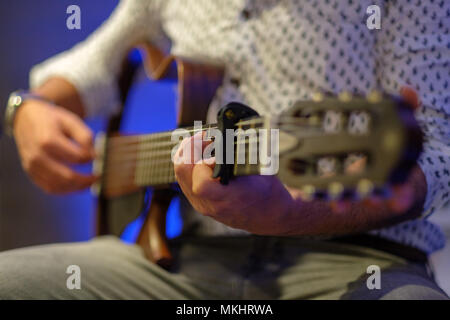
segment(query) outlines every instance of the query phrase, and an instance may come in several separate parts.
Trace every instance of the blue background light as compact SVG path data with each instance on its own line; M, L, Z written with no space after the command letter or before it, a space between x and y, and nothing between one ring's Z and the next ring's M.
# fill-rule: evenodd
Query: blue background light
M171 80L153 81L147 78L137 77L138 79L131 88L122 121L122 132L131 133L145 133L166 131L174 129L176 125L177 82ZM167 216L167 224L166 233L169 238L173 238L181 233L182 223L179 212L179 199L175 197L169 208ZM144 221L142 215L137 219L128 226L122 236L123 241L134 242ZM141 62L142 57L138 50L133 50L130 54L130 58L135 62Z
M95 235L95 217L96 202L90 191L86 190L63 196L48 195L32 183L22 169L13 140L0 137L0 226L0 251L14 248L47 243L81 241L88 240ZM0 62L1 77L0 82L0 100L1 106L5 105L10 92L19 88L28 88L28 75L31 67L58 53L68 49L86 38L106 20L117 4L119 0L104 0L100 1L82 0L75 1L81 10L81 30L68 30L66 26L66 8L74 2L70 0L42 0L38 1L22 0L18 1L0 1L0 15L3 28L0 28L0 40L2 44L2 58ZM176 84L172 81L153 82L140 78L131 91L124 119L124 131L139 133L167 130L175 128L175 118ZM178 212L178 202L175 200L169 211L167 234L174 237L181 228ZM105 119L89 119L88 124L97 132L105 127ZM129 226L124 236L127 240L132 239L139 221ZM85 172L92 170L89 165L76 167ZM141 59L136 52L131 56L135 59Z

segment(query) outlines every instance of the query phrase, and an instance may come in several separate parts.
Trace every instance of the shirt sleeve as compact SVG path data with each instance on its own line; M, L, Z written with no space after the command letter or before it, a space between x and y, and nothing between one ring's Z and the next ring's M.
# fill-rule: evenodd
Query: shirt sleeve
M76 87L84 104L87 117L99 115L109 115L117 111L118 103L118 94L117 79L123 60L133 44L144 39L151 41L159 37L161 32L159 20L159 1L149 1L121 0L111 15L100 27L85 40L67 51L61 53L33 67L30 73L30 87L34 88L42 84L51 77L59 76L67 80Z
M387 3L382 18L381 30L378 30L376 52L378 59L378 80L383 90L391 94L399 94L401 87L408 86L416 90L421 100L421 106L416 115L425 136L424 150L418 162L426 177L428 187L423 214L425 218L449 203L450 181L450 74L450 35L448 25L450 2L444 1L436 3L405 1L397 1Z

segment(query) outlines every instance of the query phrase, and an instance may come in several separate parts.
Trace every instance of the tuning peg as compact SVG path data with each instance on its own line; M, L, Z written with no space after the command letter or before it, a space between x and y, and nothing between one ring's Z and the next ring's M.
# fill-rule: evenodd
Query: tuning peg
M318 126L320 125L322 120L321 121L321 117L316 114L311 115L308 119L308 124L311 126Z
M319 102L323 101L324 97L323 93L318 91L317 91L313 93L311 97L313 102Z
M373 182L367 179L364 179L360 180L357 186L357 191L358 195L360 198L364 198L371 194L374 190L374 186Z
M323 125L323 130L327 133L336 133L341 132L346 122L345 118L344 113L332 110L327 110L329 111L326 111L323 117L323 121L322 127Z
M338 95L338 99L342 102L348 102L352 100L352 94L348 91L343 91Z
M335 200L341 198L342 195L344 191L344 187L341 183L337 182L331 182L328 188L328 194L331 200Z
M303 201L310 201L314 199L314 197L316 190L314 186L310 185L306 185L301 188L302 194L301 196Z
M366 98L368 101L369 102L374 104L379 103L382 99L383 98L381 92L380 92L376 90L372 90L367 94Z

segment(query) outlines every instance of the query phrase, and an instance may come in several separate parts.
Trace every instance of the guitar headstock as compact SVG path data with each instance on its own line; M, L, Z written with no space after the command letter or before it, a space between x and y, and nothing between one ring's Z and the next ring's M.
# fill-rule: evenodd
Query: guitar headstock
M308 200L317 197L331 199L357 196L361 198L371 194L383 192L385 185L403 182L414 165L422 149L422 136L421 131L414 117L413 108L405 101L397 97L384 96L377 92L373 92L366 97L354 96L344 92L337 98L326 97L317 93L312 101L300 101L279 117L277 126L280 130L280 140L279 177L288 186L301 189Z

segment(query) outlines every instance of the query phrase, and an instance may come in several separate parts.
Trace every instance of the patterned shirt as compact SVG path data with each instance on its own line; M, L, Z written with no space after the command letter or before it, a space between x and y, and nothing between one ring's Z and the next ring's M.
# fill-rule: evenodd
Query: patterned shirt
M402 86L410 86L419 93L422 105L416 115L425 134L424 151L418 162L425 174L428 187L423 213L420 218L370 232L382 237L409 245L430 253L445 246L445 238L439 227L429 221L428 217L438 210L448 210L450 186L450 1L446 0L185 0L122 0L110 18L85 41L33 68L30 77L31 87L36 87L52 76L62 76L75 85L84 100L88 116L113 114L118 103L117 77L122 59L129 48L139 40L146 39L167 52L198 60L216 60L226 65L225 79L210 108L208 118L213 121L219 107L230 101L240 101L251 106L261 114L277 114L288 108L297 100L311 98L312 92L321 91L336 94L344 90L363 95L374 88L390 94L398 94ZM209 234L242 233L201 215L194 216ZM376 4L381 10L381 29L369 30L366 24L368 18L367 7Z

